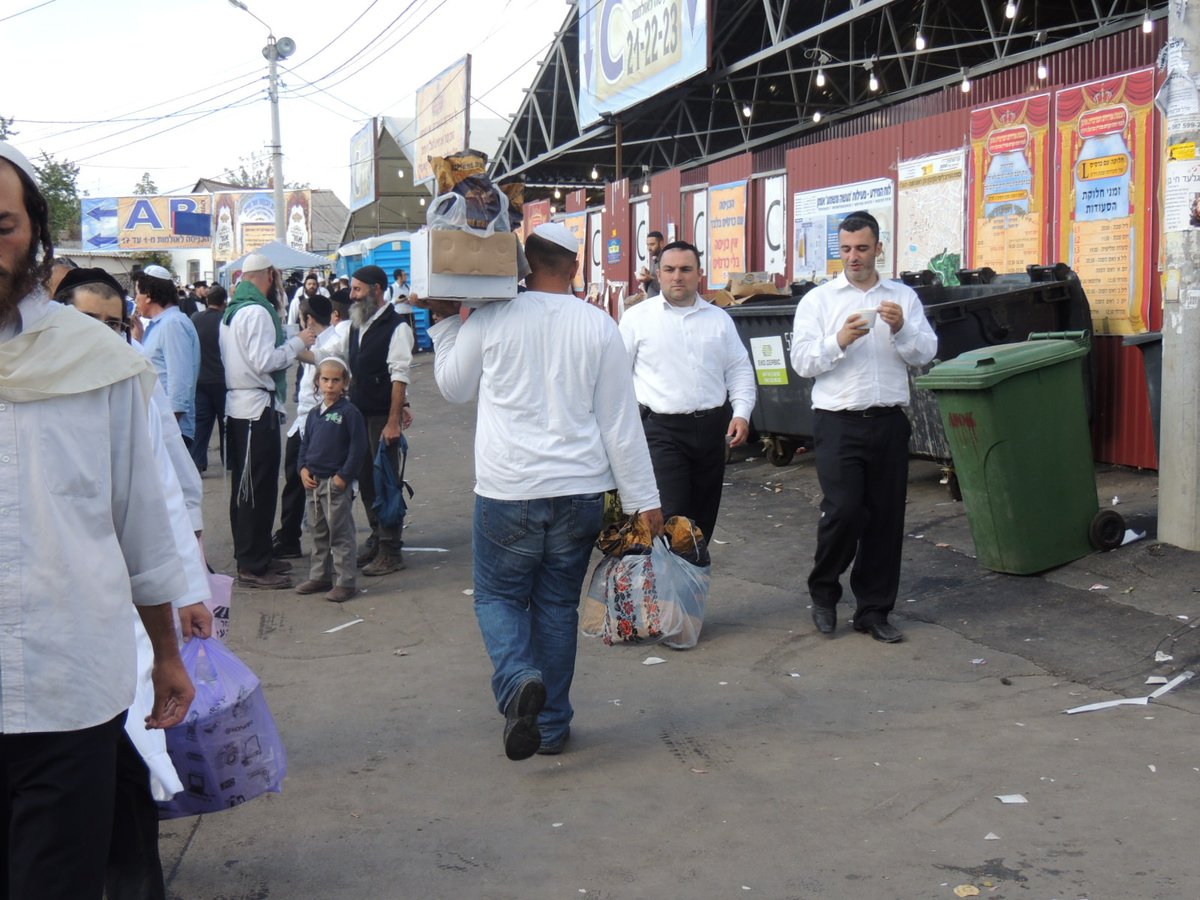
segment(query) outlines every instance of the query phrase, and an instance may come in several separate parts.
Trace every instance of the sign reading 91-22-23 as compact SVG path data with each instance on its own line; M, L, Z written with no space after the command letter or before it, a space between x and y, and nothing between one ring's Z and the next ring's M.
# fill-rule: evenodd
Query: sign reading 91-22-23
M649 99L670 87L707 70L709 54L709 0L590 0L580 4L579 47L579 67L581 82L579 94L579 116L581 128L593 124L607 114L616 113Z

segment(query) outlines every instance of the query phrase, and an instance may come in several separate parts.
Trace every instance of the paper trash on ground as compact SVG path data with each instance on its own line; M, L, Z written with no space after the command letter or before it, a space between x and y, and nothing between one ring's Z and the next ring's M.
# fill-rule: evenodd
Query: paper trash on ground
M651 656L643 660L642 664L649 666L665 663L666 661L665 659L653 656Z
M1132 529L1126 529L1121 545L1124 546L1146 537L1146 531L1138 532Z
M989 832L984 838L984 840L1000 840L1000 836L993 832Z
M1147 685L1163 685L1168 683L1168 679L1164 676L1149 676L1144 683Z
M1170 662L1174 659L1173 655L1165 653L1166 652L1160 650L1155 652L1155 662L1158 663Z
M1004 804L1025 804L1029 802L1023 794L1008 794L1006 795L996 795L996 799L997 799Z
M1093 711L1127 705L1144 706L1173 690L1181 684L1188 681L1194 677L1194 672L1189 670L1182 673L1159 687L1148 696L1135 698L1125 698L1088 704L1063 711L1070 714ZM1158 676L1153 676L1146 683L1161 683L1152 680Z
M352 626L364 622L363 618L359 618L334 627L322 632L326 634L331 634Z

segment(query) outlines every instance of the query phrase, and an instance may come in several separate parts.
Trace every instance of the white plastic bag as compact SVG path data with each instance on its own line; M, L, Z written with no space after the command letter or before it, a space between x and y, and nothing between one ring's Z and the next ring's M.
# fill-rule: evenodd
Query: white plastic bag
M606 645L621 642L642 643L662 643L677 650L695 647L701 630L711 577L711 567L697 567L672 552L664 539L655 539L650 555L605 556L594 570L581 620L581 630L586 636L601 637Z
M499 204L499 211L484 229L467 225L467 199L460 194L452 192L438 195L430 205L427 214L427 223L430 230L457 230L467 232L480 237L487 237L497 232L510 232L509 199L504 192L495 189L495 194Z

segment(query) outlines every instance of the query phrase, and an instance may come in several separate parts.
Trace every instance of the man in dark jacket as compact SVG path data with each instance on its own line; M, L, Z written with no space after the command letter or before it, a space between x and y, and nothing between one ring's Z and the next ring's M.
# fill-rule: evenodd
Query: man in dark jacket
M330 355L348 360L352 374L351 401L366 418L369 442L368 460L359 479L360 492L373 533L357 557L365 576L380 576L405 568L402 553L401 528L383 528L373 507L375 497L373 459L382 438L397 468L401 430L410 426L412 417L406 395L412 356L413 337L411 327L385 298L388 282L387 274L379 266L367 265L354 272L351 279L351 327L344 341L335 341L326 348L300 357L303 361L318 361Z
M206 472L209 445L214 425L218 428L221 459L225 460L225 375L219 344L219 332L221 319L226 307L227 291L219 285L205 291L207 308L191 317L200 341L200 371L196 388L195 415L195 438L190 452L200 473Z

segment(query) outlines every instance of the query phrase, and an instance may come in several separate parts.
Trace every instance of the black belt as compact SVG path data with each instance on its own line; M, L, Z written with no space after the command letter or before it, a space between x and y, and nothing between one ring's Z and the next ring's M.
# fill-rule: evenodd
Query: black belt
M686 413L670 414L659 413L652 410L648 407L643 405L640 408L643 419L652 416L656 418L704 418L722 413L727 407L721 406L709 409L695 411Z
M894 414L903 411L903 407L899 406L875 406L864 409L858 410L834 410L814 409L815 412L823 413L851 418L870 418Z

